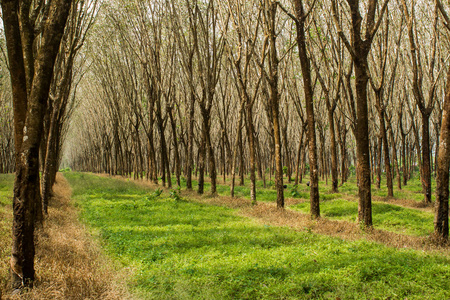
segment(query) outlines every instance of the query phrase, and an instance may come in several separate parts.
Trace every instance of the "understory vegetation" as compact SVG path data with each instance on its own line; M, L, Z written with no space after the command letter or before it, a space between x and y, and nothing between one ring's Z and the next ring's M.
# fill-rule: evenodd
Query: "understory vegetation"
M129 285L137 296L147 299L337 299L442 299L450 297L450 259L444 253L406 249L396 249L362 239L351 241L313 233L309 229L298 230L266 224L241 216L238 209L201 203L207 196L192 200L176 190L158 190L127 180L101 177L89 174L68 172L64 174L73 189L73 199L81 211L81 218L101 242L108 254L125 268L130 268L133 274L128 280ZM409 235L426 235L432 231L432 212L426 208L416 209L385 203L374 203L374 224L384 229ZM357 205L351 192L347 195L342 188L341 194L329 194L331 199L324 199L322 204L324 218L356 221ZM300 201L290 208L306 212L307 204ZM263 201L274 202L276 198L268 196ZM296 187L300 196L305 188ZM244 195L249 187L241 187ZM414 193L404 189L405 194ZM287 187L286 193L292 193Z
M448 284L450 148L450 1L329 0L323 1L281 0L0 0L2 23L0 30L0 174L0 182L0 299L125 299L132 296L148 299L356 298L450 298Z
M10 254L11 242L11 229L12 215L11 211L12 195L14 175L12 174L0 174L0 260L0 299L2 294L2 290L5 290L7 284L8 276L8 270L9 266L8 262L8 258Z

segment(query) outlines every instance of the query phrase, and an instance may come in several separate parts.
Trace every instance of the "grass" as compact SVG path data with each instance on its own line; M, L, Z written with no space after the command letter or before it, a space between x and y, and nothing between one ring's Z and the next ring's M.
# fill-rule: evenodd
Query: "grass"
M324 201L336 199L344 197L358 197L358 188L356 183L356 179L353 175L348 181L343 184L340 183L339 189L339 193L331 194L331 179L328 177L328 183L324 180L319 180L319 188L320 200ZM399 199L406 199L413 200L419 203L424 199L421 182L417 175L410 179L405 187L402 185L402 190L397 189L396 178L394 178L394 198ZM285 176L283 183L287 186L284 193L285 198L304 199L309 199L309 188L306 184L309 180L309 175L303 176L303 182L295 186L293 180L290 184ZM275 185L273 179L266 178L266 188L264 188L263 182L260 178L256 182L256 196L258 201L267 202L273 202L276 197ZM247 175L245 178L245 183L243 186L239 185L241 179L236 175L235 188L235 196L250 199L250 181ZM222 176L217 176L217 191L219 195L226 196L230 196L230 186L231 180L228 176L225 183ZM386 180L383 176L380 189L377 189L374 182L372 182L372 195L381 198L387 198L387 193ZM210 192L210 183L205 181L205 193ZM181 185L182 190L186 188L186 181L182 176ZM432 190L435 191L435 180L432 176ZM193 179L193 186L194 190L197 188L198 182ZM173 186L176 186L176 178L172 175L172 180ZM434 194L433 193L432 198L434 202Z
M11 243L12 239L11 235L12 205L12 198L14 175L12 174L0 174L0 297L1 299L2 290L6 290L7 284L9 277L9 257L11 249L12 244Z
M314 234L308 231L295 231L288 228L261 224L238 215L236 210L189 201L164 192L158 196L154 191L120 180L70 172L65 174L73 189L73 196L81 211L82 220L87 223L112 258L133 271L128 283L136 295L144 299L389 299L444 299L450 297L450 259L446 256L405 249L396 249L363 240L350 241ZM335 194L322 203L323 212L333 214L332 205L341 206L330 218L351 218L352 202L340 200ZM408 215L409 211L377 203L374 207L374 219L377 214L387 223L397 211Z
M403 234L419 236L426 236L433 232L433 221L434 215L430 212L422 211L384 203L372 202L373 222L376 228ZM343 220L352 222L356 221L358 209L358 202L350 201L343 199L338 199L333 201L321 202L320 207L322 216L334 220ZM310 210L310 204L309 203L301 203L290 207L290 208L309 214Z

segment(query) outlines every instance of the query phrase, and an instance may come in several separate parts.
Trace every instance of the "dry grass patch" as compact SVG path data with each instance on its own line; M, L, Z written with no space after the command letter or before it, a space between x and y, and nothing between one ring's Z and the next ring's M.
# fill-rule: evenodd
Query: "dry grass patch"
M411 208L421 210L421 211L434 212L434 206L433 204L429 204L422 201L417 201L413 199L409 199L391 198L377 196L373 196L373 201L383 202L385 203L392 204L400 206L407 208ZM356 201L358 200L356 197Z
M12 213L8 213L12 208L8 206L8 210L0 211L0 258L2 258L0 261L0 299L4 299L5 295L4 294L7 289L7 283L9 264L9 257L11 249L11 242L12 238L11 235ZM3 290L3 296L1 295Z
M448 246L439 244L431 237L419 237L404 235L382 230L372 228L364 230L361 229L358 224L345 221L338 221L321 218L317 220L311 220L310 215L294 211L277 209L275 205L271 203L260 203L252 208L242 210L241 213L246 216L254 218L265 224L269 224L279 226L287 226L296 230L306 230L317 234L333 236L352 241L363 239L380 243L390 247L399 248L409 248L418 250L437 251L443 254L447 254L448 250Z
M126 289L126 276L115 270L110 261L105 258L100 247L87 232L86 228L78 222L78 213L70 202L71 189L62 175L58 175L56 184L54 188L55 196L51 201L49 209L49 216L42 231L38 232L38 240L36 258L36 271L37 277L34 288L30 291L19 296L9 296L3 295L4 299L107 299L132 299Z

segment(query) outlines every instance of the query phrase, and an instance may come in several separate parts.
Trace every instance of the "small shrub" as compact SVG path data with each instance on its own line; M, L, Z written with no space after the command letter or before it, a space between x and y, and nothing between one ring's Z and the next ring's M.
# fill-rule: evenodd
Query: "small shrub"
M147 201L154 200L159 197L160 197L163 191L161 188L159 188L152 193L144 198Z
M177 189L172 189L170 192L170 197L176 201L181 201L183 200L181 196L180 195L180 191L181 191L180 187L175 188Z
M294 185L292 188L290 193L293 198L300 197L300 193L298 191L298 185Z
M158 188L158 189L154 191L151 195L155 198L159 197L162 193L164 191L160 188Z

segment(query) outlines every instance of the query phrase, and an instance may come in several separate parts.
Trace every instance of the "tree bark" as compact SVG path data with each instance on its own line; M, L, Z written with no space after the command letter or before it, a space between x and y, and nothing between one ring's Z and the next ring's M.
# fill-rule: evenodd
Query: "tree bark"
M388 191L388 197L393 197L393 179L390 162L389 147L388 143L387 132L385 122L385 114L384 109L380 108L379 112L380 124L380 134L383 140L383 145L384 161L385 165L386 177L387 180L386 184Z
M431 203L431 168L430 149L429 126L429 115L426 111L421 113L422 119L422 177L422 182L424 190L424 203Z
M308 128L307 134L308 134L309 157L310 165L310 212L313 219L320 217L319 192L319 180L318 173L317 152L315 127L314 104L311 76L310 62L308 56L306 47L305 30L305 26L306 18L303 6L302 0L295 0L294 3L295 7L297 36L296 37L298 45L299 56L303 78L305 102L306 108Z
M189 117L188 136L188 140L187 159L187 172L186 185L188 190L192 190L192 180L193 156L194 132L194 128L195 100L195 96L193 92L191 90L189 109Z
M443 108L441 129L440 134L440 140L438 152L437 167L436 190L436 209L434 223L434 230L436 235L444 239L448 239L449 231L448 212L449 214L449 178L450 156L450 69L447 73L447 77L446 90Z
M254 135L253 112L253 104L249 100L246 106L246 113L247 137L249 145L250 167L250 197L253 205L256 205L256 173L255 169L256 163L256 159L255 140Z
M329 130L330 134L331 152L331 164L332 186L332 190L333 194L338 192L338 168L337 155L336 134L335 129L334 114L334 110L328 110L328 117L330 126Z
M280 98L278 84L279 75L278 74L279 62L276 45L276 20L277 2L270 0L265 0L266 33L269 45L268 52L268 58L269 72L268 76L269 90L269 107L271 114L271 119L273 131L274 145L275 178L277 194L277 208L284 208L284 197L283 176L281 142L281 136L279 114L279 102Z
M360 0L347 0L350 9L351 17L351 44L345 36L338 19L337 6L336 0L332 2L333 17L341 39L351 54L355 73L356 103L357 101L355 134L357 147L357 172L359 187L358 219L360 224L366 227L372 227L371 181L369 133L368 123L369 125L368 110L367 85L369 80L368 67L368 55L370 51L373 39L377 31L381 20L387 7L387 0L383 2L383 6L378 15L378 20L375 19L377 8L377 0L369 1L366 7L365 15L366 25L363 32L362 28L363 19L360 12ZM364 37L362 36L364 31Z

